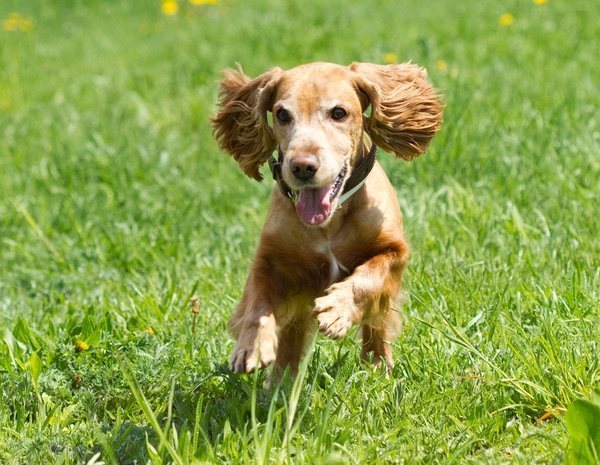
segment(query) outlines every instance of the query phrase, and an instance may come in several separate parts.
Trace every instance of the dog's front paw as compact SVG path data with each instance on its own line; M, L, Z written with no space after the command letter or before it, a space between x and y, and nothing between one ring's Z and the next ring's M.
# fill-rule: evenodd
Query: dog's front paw
M239 336L234 349L230 358L230 369L235 372L240 373L249 373L258 368L265 368L275 360L277 348L277 337L274 331L271 331L269 326L261 322L259 329L253 335L250 331Z
M326 295L315 300L315 307L313 311L318 321L319 328L326 336L337 339L345 336L354 323L354 318L358 311L352 293L345 292L343 288L333 285Z

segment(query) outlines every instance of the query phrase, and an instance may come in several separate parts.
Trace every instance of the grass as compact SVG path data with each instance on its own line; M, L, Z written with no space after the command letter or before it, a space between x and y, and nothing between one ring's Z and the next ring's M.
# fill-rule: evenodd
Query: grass
M7 0L0 5L1 21L16 11L34 26L26 31L0 28L0 331L0 462L5 463L510 463L563 463L570 445L564 411L576 399L589 399L600 386L600 224L600 124L598 3L580 0L542 4L523 0L465 2L355 1L236 1L200 6L182 2L176 16L163 16L159 2L89 1L20 2ZM409 164L379 157L398 190L413 251L407 278L406 329L395 345L396 367L391 379L360 364L357 341L350 336L339 344L318 337L300 377L270 392L262 388L264 374L233 376L225 367L232 345L224 326L240 294L264 216L272 183L257 184L243 177L233 161L219 152L209 128L220 70L240 62L252 76L276 65L286 67L310 60L381 62L392 55L426 66L435 85L443 89L447 106L444 127L426 155ZM194 333L188 301L195 294L201 300ZM498 23L505 12L514 20L507 26Z

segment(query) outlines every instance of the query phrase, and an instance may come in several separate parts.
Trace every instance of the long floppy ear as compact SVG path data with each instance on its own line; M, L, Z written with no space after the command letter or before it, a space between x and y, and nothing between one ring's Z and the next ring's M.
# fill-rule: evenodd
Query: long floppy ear
M366 63L353 63L349 68L358 74L356 84L359 90L366 94L371 105L371 114L366 120L365 129L377 145L403 159L410 160L423 153L432 138L441 126L443 105L440 97L427 80L427 74L424 69L410 63L395 65L381 65Z
M280 68L275 68L254 79L248 78L239 65L237 70L224 70L224 78L220 83L219 111L211 119L213 130L213 134L217 140L221 149L231 155L238 163L246 175L259 181L263 180L258 168L268 159L275 148L276 143L272 130L268 124L266 113L272 105L272 100L278 79L281 73Z

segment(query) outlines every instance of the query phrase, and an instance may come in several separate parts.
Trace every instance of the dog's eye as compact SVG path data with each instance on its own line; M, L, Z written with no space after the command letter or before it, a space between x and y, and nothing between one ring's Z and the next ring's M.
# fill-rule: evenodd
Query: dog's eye
M291 116L289 112L285 109L281 108L276 111L276 116L278 120L282 123L286 123L290 121L291 121Z
M347 116L347 111L340 107L334 107L331 112L331 117L335 120L339 121L343 119Z

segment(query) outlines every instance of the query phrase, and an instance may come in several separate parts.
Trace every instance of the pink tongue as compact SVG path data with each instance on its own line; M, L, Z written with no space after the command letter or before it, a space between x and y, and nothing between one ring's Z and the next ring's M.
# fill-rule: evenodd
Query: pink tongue
M315 225L321 224L328 218L331 211L331 204L329 199L331 192L332 186L328 186L317 189L306 188L299 191L299 198L295 206L298 215L306 224Z

